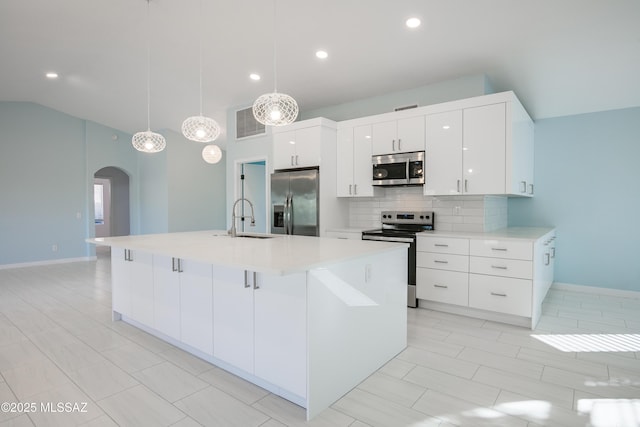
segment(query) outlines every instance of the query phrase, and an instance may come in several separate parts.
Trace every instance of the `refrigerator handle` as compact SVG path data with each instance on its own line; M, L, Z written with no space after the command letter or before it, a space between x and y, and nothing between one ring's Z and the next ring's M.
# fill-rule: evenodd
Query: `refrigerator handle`
M294 234L293 227L293 195L292 193L289 197L289 228L287 234L293 235Z
M284 215L284 222L285 234L290 234L290 196L291 195L287 194L285 202Z

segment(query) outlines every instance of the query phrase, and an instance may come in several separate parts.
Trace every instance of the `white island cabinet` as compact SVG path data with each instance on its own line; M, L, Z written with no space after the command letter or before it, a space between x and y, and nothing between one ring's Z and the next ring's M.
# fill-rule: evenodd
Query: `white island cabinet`
M123 320L203 359L306 408L308 420L318 414L386 363L406 347L407 331L406 297L407 245L403 244L297 236L230 237L220 232L209 231L90 239L91 243L112 246L112 276L114 320Z

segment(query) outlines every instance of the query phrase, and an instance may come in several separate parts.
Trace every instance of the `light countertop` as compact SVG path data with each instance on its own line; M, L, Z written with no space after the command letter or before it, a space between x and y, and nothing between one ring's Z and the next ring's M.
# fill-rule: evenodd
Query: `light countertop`
M509 227L489 232L466 232L444 231L429 231L418 234L418 237L424 236L446 237L475 239L489 239L512 240L521 240L534 241L555 229L551 227Z
M275 237L265 239L240 237L232 238L223 230L206 231L124 236L88 239L89 243L108 246L114 248L135 250L179 258L187 259L246 270L279 275L291 274L329 265L387 251L409 246L407 244L324 238L303 236L271 235Z

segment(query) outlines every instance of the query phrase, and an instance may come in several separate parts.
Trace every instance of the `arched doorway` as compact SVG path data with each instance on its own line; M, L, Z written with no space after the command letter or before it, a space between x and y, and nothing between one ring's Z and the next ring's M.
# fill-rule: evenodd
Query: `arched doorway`
M130 190L129 175L121 169L116 167L105 167L94 173L94 211L95 237L102 237L128 235L130 234Z

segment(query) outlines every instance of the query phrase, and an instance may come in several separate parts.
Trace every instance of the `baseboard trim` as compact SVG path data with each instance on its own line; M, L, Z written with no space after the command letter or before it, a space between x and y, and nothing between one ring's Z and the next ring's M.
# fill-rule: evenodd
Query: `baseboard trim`
M640 291L633 291L598 287L558 282L554 282L551 287L552 290L565 290L569 291L603 295L636 299L640 299Z
M0 265L0 270L7 269L21 268L38 266L42 266L68 263L90 261L96 261L98 257L94 256L87 256L89 257L70 258L50 260L31 262Z

